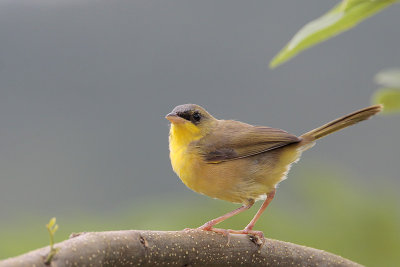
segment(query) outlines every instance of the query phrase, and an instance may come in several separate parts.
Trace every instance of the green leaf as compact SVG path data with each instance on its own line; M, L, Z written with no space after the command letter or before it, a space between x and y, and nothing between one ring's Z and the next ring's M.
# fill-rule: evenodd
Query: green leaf
M388 114L396 113L400 113L400 88L382 88L378 90L377 90L373 96L372 99L373 103L378 104L384 104L383 113Z
M365 19L398 1L399 0L343 0L327 13L319 18L308 23L300 29L283 49L274 57L270 63L270 67L273 68L287 61L302 51L310 47L326 40L336 35L353 27Z
M376 83L382 86L400 88L400 69L387 69L389 70L384 70L380 72L376 75L374 79Z

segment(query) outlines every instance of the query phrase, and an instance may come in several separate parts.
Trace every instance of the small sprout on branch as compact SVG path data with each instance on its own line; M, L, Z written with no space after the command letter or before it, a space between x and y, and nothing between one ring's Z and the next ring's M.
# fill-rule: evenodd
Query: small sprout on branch
M58 225L56 223L56 219L54 216L53 219L52 217L47 225L46 223L46 227L49 233L50 241L50 251L45 261L45 264L50 264L50 263L52 259L59 250L59 248L54 248L54 237L55 233L58 229Z

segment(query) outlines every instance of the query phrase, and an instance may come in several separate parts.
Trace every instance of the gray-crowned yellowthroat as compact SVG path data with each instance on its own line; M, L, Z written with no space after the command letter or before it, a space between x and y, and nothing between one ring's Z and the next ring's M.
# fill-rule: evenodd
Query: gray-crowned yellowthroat
M337 119L302 135L298 137L280 129L261 126L256 126L232 120L218 120L211 115L203 108L194 104L186 104L175 107L166 117L171 123L169 139L170 156L173 169L186 186L197 192L216 198L236 203L242 203L241 207L208 222L198 229L226 233L227 230L213 228L213 226L249 208L259 199L266 199L259 210L251 221L243 230L238 231L228 230L233 233L252 234L262 237L262 232L253 230L254 225L273 198L275 194L277 184L285 179L292 163L296 162L300 157L302 152L313 146L316 140L327 135L364 120L381 111L382 105L370 106Z

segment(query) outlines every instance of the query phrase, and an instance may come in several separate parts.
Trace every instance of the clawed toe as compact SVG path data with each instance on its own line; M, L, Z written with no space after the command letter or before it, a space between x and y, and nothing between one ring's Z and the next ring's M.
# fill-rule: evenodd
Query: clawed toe
M230 231L231 230L217 228L209 227L203 227L203 226L196 229L200 230L213 232L218 233L219 233L225 236L229 235Z
M202 226L195 229L187 228L183 230L185 231L198 230L214 232L228 237L228 243L229 245L230 238L230 234L244 234L249 235L251 240L255 243L259 245L263 245L265 241L265 237L262 231L249 230L245 228L246 229L240 230L235 230L227 229L213 228L213 227L206 224Z
M265 239L265 237L262 231L257 231L251 230L250 232L249 230L247 234L255 236L261 239L261 240Z
M252 241L256 244L261 246L262 245L265 243L265 237L262 231L246 230L247 234L251 236L251 241Z
M196 228L186 228L182 231L194 231L198 230L214 232L216 233L223 234L225 236L229 235L229 234L231 230L217 228L213 228L213 227L207 225L203 225L203 226Z
M227 230L229 233L234 234L245 234L250 236L251 241L258 245L263 245L265 241L265 239L264 235L262 231L258 231L243 229L245 230Z

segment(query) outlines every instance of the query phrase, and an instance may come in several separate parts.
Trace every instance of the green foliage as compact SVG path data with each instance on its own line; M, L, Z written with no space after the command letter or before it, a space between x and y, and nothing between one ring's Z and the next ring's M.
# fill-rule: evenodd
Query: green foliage
M301 28L288 43L273 59L270 63L270 67L273 68L287 61L302 51L308 48L335 36L336 35L353 27L362 21L389 6L398 1L396 0L344 0L338 4L331 10L319 18L310 22Z
M382 88L378 90L377 90L373 96L373 103L379 104L383 104L384 106L383 112L384 114L388 114L399 113L400 111L400 89L398 88Z
M396 113L400 113L400 69L388 69L390 70L385 70L381 72L376 75L375 81L380 85L384 87L376 91L372 98L372 103L383 104L384 106L383 113L389 114Z
M52 217L47 225L46 223L46 227L48 231L50 239L50 251L45 261L46 264L50 264L50 263L52 259L55 255L58 252L59 248L54 248L54 237L55 233L58 229L58 225L56 223L56 219L54 216L53 219Z

